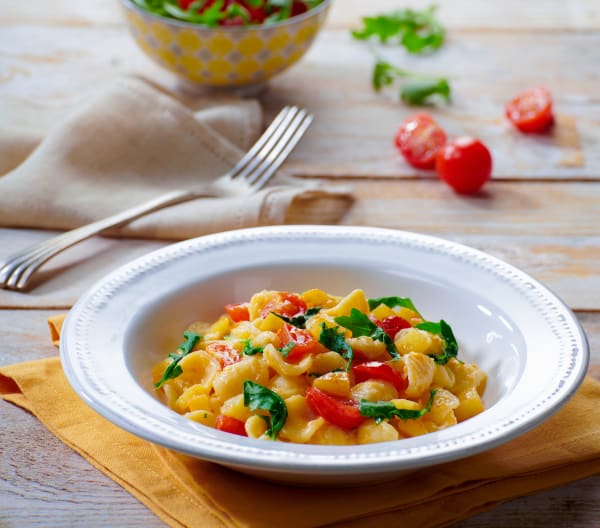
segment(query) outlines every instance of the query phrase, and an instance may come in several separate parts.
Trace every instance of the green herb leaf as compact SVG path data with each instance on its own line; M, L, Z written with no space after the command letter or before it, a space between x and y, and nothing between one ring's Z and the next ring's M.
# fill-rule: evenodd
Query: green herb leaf
M362 18L363 28L351 32L353 37L360 40L365 40L375 37L382 43L386 43L393 38L410 53L420 53L437 49L443 44L445 35L444 28L435 16L435 7L433 6L421 11L409 9L399 10L391 13L378 15L373 17L366 17Z
M275 392L259 384L249 380L245 380L243 384L244 405L252 411L259 410L257 409L268 411L270 415L269 427L266 432L268 437L275 440L279 432L283 427L287 419L288 413L286 405L283 399Z
M415 327L441 336L443 341L443 350L442 354L431 356L436 364L444 365L453 358L456 358L458 353L459 347L451 327L444 320L440 320L438 323L432 322L424 322L417 325Z
M387 306L392 309L398 306L407 308L413 311L417 314L420 315L414 304L411 299L407 297L390 296L388 297L384 297L368 299L369 308L372 310L382 304Z
M243 356L244 355L253 355L264 352L264 348L262 347L256 347L252 346L251 342L251 338L243 341L244 343L244 347L242 351Z
M400 94L402 100L411 105L420 105L426 103L432 96L439 95L446 101L450 101L450 87L447 79L439 78L440 79L422 80L416 80L404 83L401 87Z
M343 332L338 332L336 328L328 328L325 323L322 323L322 328L319 337L319 342L327 348L339 354L348 361L346 371L350 369L354 355L353 350L350 345L346 341Z
M304 329L308 319L320 311L322 309L319 307L314 307L309 309L305 313L290 317L284 316L275 312L270 312L287 323L298 328Z
M352 307L350 316L339 316L334 319L336 323L348 329L352 332L352 337L368 336L375 340L382 341L386 346L386 348L392 357L400 357L393 341L385 331L370 320L367 315Z
M377 424L381 423L385 419L390 419L395 416L403 420L417 419L429 412L437 390L432 390L428 401L425 407L419 410L397 409L393 403L389 401L370 402L362 398L359 407L361 415L370 418L374 418Z
M155 385L156 389L160 388L166 381L178 377L183 371L179 364L182 359L191 352L202 336L193 332L187 331L183 334L186 340L186 341L178 346L179 353L172 353L167 356L171 359L171 361L165 370L160 380Z
M296 342L291 341L284 346L278 349L278 350L283 357L286 358L294 347L296 346Z

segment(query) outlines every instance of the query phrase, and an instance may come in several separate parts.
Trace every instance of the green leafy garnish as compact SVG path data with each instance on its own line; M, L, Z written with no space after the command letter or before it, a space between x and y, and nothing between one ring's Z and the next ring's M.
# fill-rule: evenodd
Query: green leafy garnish
M393 403L389 401L370 402L362 398L359 407L361 415L370 418L374 418L377 424L381 423L384 419L390 419L395 416L403 420L418 419L430 411L437 390L432 390L428 401L425 407L419 410L397 409Z
M386 348L392 357L400 357L392 339L385 331L370 320L367 315L355 308L351 308L350 316L339 316L334 319L336 323L348 329L352 332L352 337L368 336L375 340L382 341L386 346Z
M268 25L288 19L292 16L293 0L249 0L245 2L227 2L223 0L215 0L212 4L207 0L197 0L193 2L185 9L180 6L177 0L131 0L138 6L147 11L156 15L198 24L209 27L216 27L222 24L224 20L237 19L245 26L253 23L250 10L247 8L261 9L265 15L264 24ZM323 0L309 0L304 2L307 7L311 9L322 3Z
M315 307L308 309L305 313L290 317L292 318L274 312L270 312L287 323L298 328L304 329L308 318L309 318L319 312L322 309L319 307Z
M444 100L449 101L450 97L450 87L448 81L442 78L437 79L423 80L416 80L404 83L401 87L400 94L402 100L411 105L419 105L424 103L432 96L437 95L441 96Z
M440 322L424 322L417 325L415 327L441 336L443 341L443 350L442 354L431 356L436 364L444 365L453 358L456 358L458 353L458 344L451 328L450 325L443 320L438 321Z
M392 296L384 297L368 299L368 304L371 311L380 305L383 304L387 306L392 309L398 306L407 308L415 312L416 314L420 315L414 304L410 298L406 297Z
M437 49L443 44L445 35L444 28L435 16L436 7L432 6L421 11L410 9L405 9L372 17L366 17L362 18L363 27L359 30L352 31L352 36L357 39L364 40L374 37L378 38L380 42L385 43L393 39L411 53L420 53Z
M338 332L336 328L328 328L325 323L322 323L322 329L319 338L319 342L327 348L339 354L348 361L346 371L350 369L354 355L353 350L350 345L346 341L343 332Z
M283 427L287 419L288 413L286 405L283 399L275 392L259 384L249 380L245 380L243 384L244 405L252 411L259 410L257 409L268 411L270 414L269 426L266 433L269 438L275 440L279 432Z
M264 349L263 347L256 347L252 346L251 342L251 338L243 341L244 343L244 347L242 351L243 356L244 355L254 355L259 353L263 353Z
M296 342L290 341L284 346L278 349L278 350L283 357L286 358L294 347L296 346Z
M401 85L400 92L400 97L409 104L414 105L418 105L430 102L431 98L437 95L447 101L450 101L450 86L446 78L427 76L411 72L397 67L379 58L376 63L373 70L372 83L376 91L380 91L385 86L391 85L396 81L400 79L409 79Z
M202 336L194 332L187 331L183 334L186 340L186 341L178 346L179 353L172 353L167 356L171 359L171 361L165 370L160 380L155 385L156 389L160 388L166 381L178 377L183 371L179 364L182 359L191 352Z

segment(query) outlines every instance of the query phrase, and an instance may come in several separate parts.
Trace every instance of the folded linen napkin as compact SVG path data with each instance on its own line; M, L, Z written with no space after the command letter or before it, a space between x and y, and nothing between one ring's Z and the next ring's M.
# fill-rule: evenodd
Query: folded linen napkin
M415 472L386 483L353 488L297 488L260 481L213 464L188 457L148 443L107 422L79 399L65 379L58 357L8 366L0 368L0 395L5 399L31 412L59 438L135 496L170 526L213 528L267 528L284 525L289 528L304 528L320 526L375 528L443 527L505 501L592 475L600 472L600 384L588 377L575 396L554 416L532 431L509 443L479 455ZM50 319L53 339L57 344L63 317Z
M177 99L139 77L125 77L104 88L93 99L68 103L67 117L50 127L45 138L40 129L48 128L49 115L56 119L57 108L45 112L19 111L12 106L0 128L0 226L69 229L111 215L175 189L194 189L196 185L214 180L234 165L259 136L263 125L261 109L256 101L231 99ZM124 236L179 239L235 228L284 223L291 204L308 209L304 223L334 223L348 206L351 193L346 189L323 191L315 183L289 178L281 171L270 186L256 195L238 198L196 200L175 206L142 218L112 233Z

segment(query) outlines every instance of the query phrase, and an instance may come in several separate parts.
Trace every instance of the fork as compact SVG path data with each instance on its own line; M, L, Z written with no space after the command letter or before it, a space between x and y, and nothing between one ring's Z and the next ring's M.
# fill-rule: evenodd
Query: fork
M56 237L31 246L20 252L10 256L0 263L0 288L22 291L26 290L36 271L45 263L56 255L78 243L106 231L111 228L121 226L143 216L167 207L199 198L238 196L256 193L265 186L288 156L307 130L314 117L305 110L292 106L285 106L257 141L231 170L211 183L192 190L180 190L169 192L159 197L111 216L64 233Z

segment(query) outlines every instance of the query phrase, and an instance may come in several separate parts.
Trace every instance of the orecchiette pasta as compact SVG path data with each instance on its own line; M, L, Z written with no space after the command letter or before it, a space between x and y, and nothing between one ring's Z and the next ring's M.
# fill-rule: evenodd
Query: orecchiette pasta
M153 368L153 382L169 407L193 421L228 432L255 438L318 444L360 444L389 441L425 434L454 425L483 411L482 395L486 382L486 374L474 364L467 364L457 359L458 345L451 328L445 321L426 321L409 298L389 297L370 299L359 288L342 297L331 295L318 288L300 294L267 290L256 293L247 302L227 305L223 316L213 323L195 322L184 332L185 342Z

